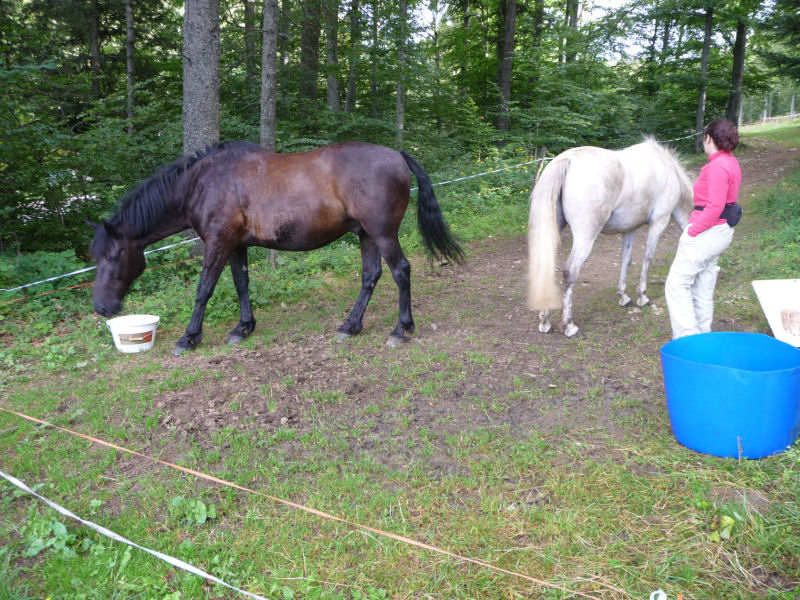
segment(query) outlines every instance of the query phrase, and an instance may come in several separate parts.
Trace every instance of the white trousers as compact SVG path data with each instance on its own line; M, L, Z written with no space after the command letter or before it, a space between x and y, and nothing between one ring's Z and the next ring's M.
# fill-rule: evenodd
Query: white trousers
M713 318L714 302L713 297L719 269L717 264L718 258L731 244L734 230L725 223L708 229L692 238L684 231L680 238L675 258L671 266L665 285L665 296L670 317L673 339L692 334L710 332Z

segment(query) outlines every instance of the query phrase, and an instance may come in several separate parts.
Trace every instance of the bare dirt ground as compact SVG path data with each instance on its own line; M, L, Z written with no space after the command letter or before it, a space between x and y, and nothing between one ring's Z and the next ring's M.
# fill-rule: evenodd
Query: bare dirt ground
M651 305L642 309L618 306L616 292L620 247L620 236L600 236L582 272L575 293L575 319L582 332L577 339L565 339L556 313L555 331L547 335L536 332L537 317L525 307L526 242L523 236L500 236L472 245L466 266L431 269L423 261L412 265L412 298L417 330L412 342L396 349L383 344L396 316L396 289L386 270L368 309L363 334L343 345L333 342L334 331L347 314L316 299L283 310L316 312L323 329L318 333L290 329L273 341L258 342L258 329L270 328L269 315L259 314L255 341L227 352L209 333L203 345L220 351L196 353L176 358L160 353L165 369L183 368L216 375L199 380L194 386L158 395L154 407L164 428L189 435L202 444L210 444L210 433L225 426L270 431L288 427L301 432L321 427L354 431L352 453L370 452L382 463L397 465L413 458L403 446L384 444L400 429L416 437L425 431L442 434L496 427L509 434L525 438L533 432L551 433L567 427L576 430L598 429L623 437L639 411L665 414L662 382L657 360L659 346L669 340L668 317L663 300L663 278L680 234L674 222L661 238L648 289ZM754 189L779 181L789 169L799 167L800 152L773 144L754 142L737 153L744 175L740 200L745 206ZM447 473L458 466L445 451L426 458L434 472ZM636 287L645 234L639 233L628 280L629 290ZM358 280L354 278L352 288L341 290L344 296L355 298ZM737 329L722 316L714 329ZM568 230L562 243L562 258L570 246Z

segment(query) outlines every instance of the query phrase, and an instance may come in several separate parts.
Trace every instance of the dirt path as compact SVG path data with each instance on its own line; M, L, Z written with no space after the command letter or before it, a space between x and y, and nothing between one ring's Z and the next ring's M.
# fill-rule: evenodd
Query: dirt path
M306 310L319 311L325 330L319 333L287 332L283 340L222 353L162 358L165 367L195 368L215 375L192 388L163 394L155 401L162 425L210 444L210 432L224 426L265 430L288 427L302 432L319 427L353 431L353 452L373 452L377 460L394 465L408 460L410 452L396 442L398 436L423 437L433 431L438 435L494 427L523 438L534 432L551 434L560 428L601 429L620 436L629 433L639 411L663 412L663 388L657 360L658 348L669 339L668 318L663 302L663 276L680 232L673 222L661 238L648 291L652 304L644 310L618 307L615 290L619 266L620 236L600 236L582 271L575 293L575 319L582 331L578 339L566 340L556 319L555 332L545 336L536 331L536 316L525 308L526 243L522 236L499 241L489 240L473 245L468 266L432 271L423 263L413 265L413 308L418 328L413 342L400 349L388 349L383 342L396 313L396 292L387 275L381 282L367 313L363 334L342 346L331 341L340 316L337 309L308 300ZM800 164L800 151L757 141L737 153L744 173L741 199L745 205L757 186L772 184ZM433 469L448 473L456 464L442 448L425 457ZM645 235L639 234L629 277L629 290L637 283ZM571 244L565 232L564 250ZM268 327L262 316L259 327Z

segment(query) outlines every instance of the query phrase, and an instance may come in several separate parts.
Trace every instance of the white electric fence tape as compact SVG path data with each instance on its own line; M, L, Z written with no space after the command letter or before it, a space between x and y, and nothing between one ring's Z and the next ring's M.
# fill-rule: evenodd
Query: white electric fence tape
M123 543L146 552L170 564L195 575L199 576L242 594L255 600L267 600L266 598L233 586L210 574L192 565L181 560L162 553L139 545L103 527L79 517L67 509L48 499L38 494L21 481L7 474L0 470L0 475L12 484L20 489L44 502L60 513L79 522L84 525L115 541Z
M49 282L90 271L95 270L97 266L92 266L86 268L57 276L8 289L0 288L0 292L13 292L43 283ZM171 244L143 252L145 255L176 247L185 244L192 243L200 239L199 237L194 237L194 238Z

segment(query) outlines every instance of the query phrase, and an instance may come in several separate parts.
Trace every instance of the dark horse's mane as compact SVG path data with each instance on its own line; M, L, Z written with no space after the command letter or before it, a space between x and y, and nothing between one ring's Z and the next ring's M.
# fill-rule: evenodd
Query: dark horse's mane
M183 196L187 183L183 183L178 188L176 185L184 174L204 159L217 154L222 151L244 151L254 145L246 142L226 142L211 146L207 146L204 150L184 155L175 161L163 167L148 179L126 194L119 200L116 212L103 223L108 226L99 229L90 247L91 254L95 257L105 256L109 248L109 230L118 231L123 225L128 235L134 238L141 238L154 231L165 215Z

